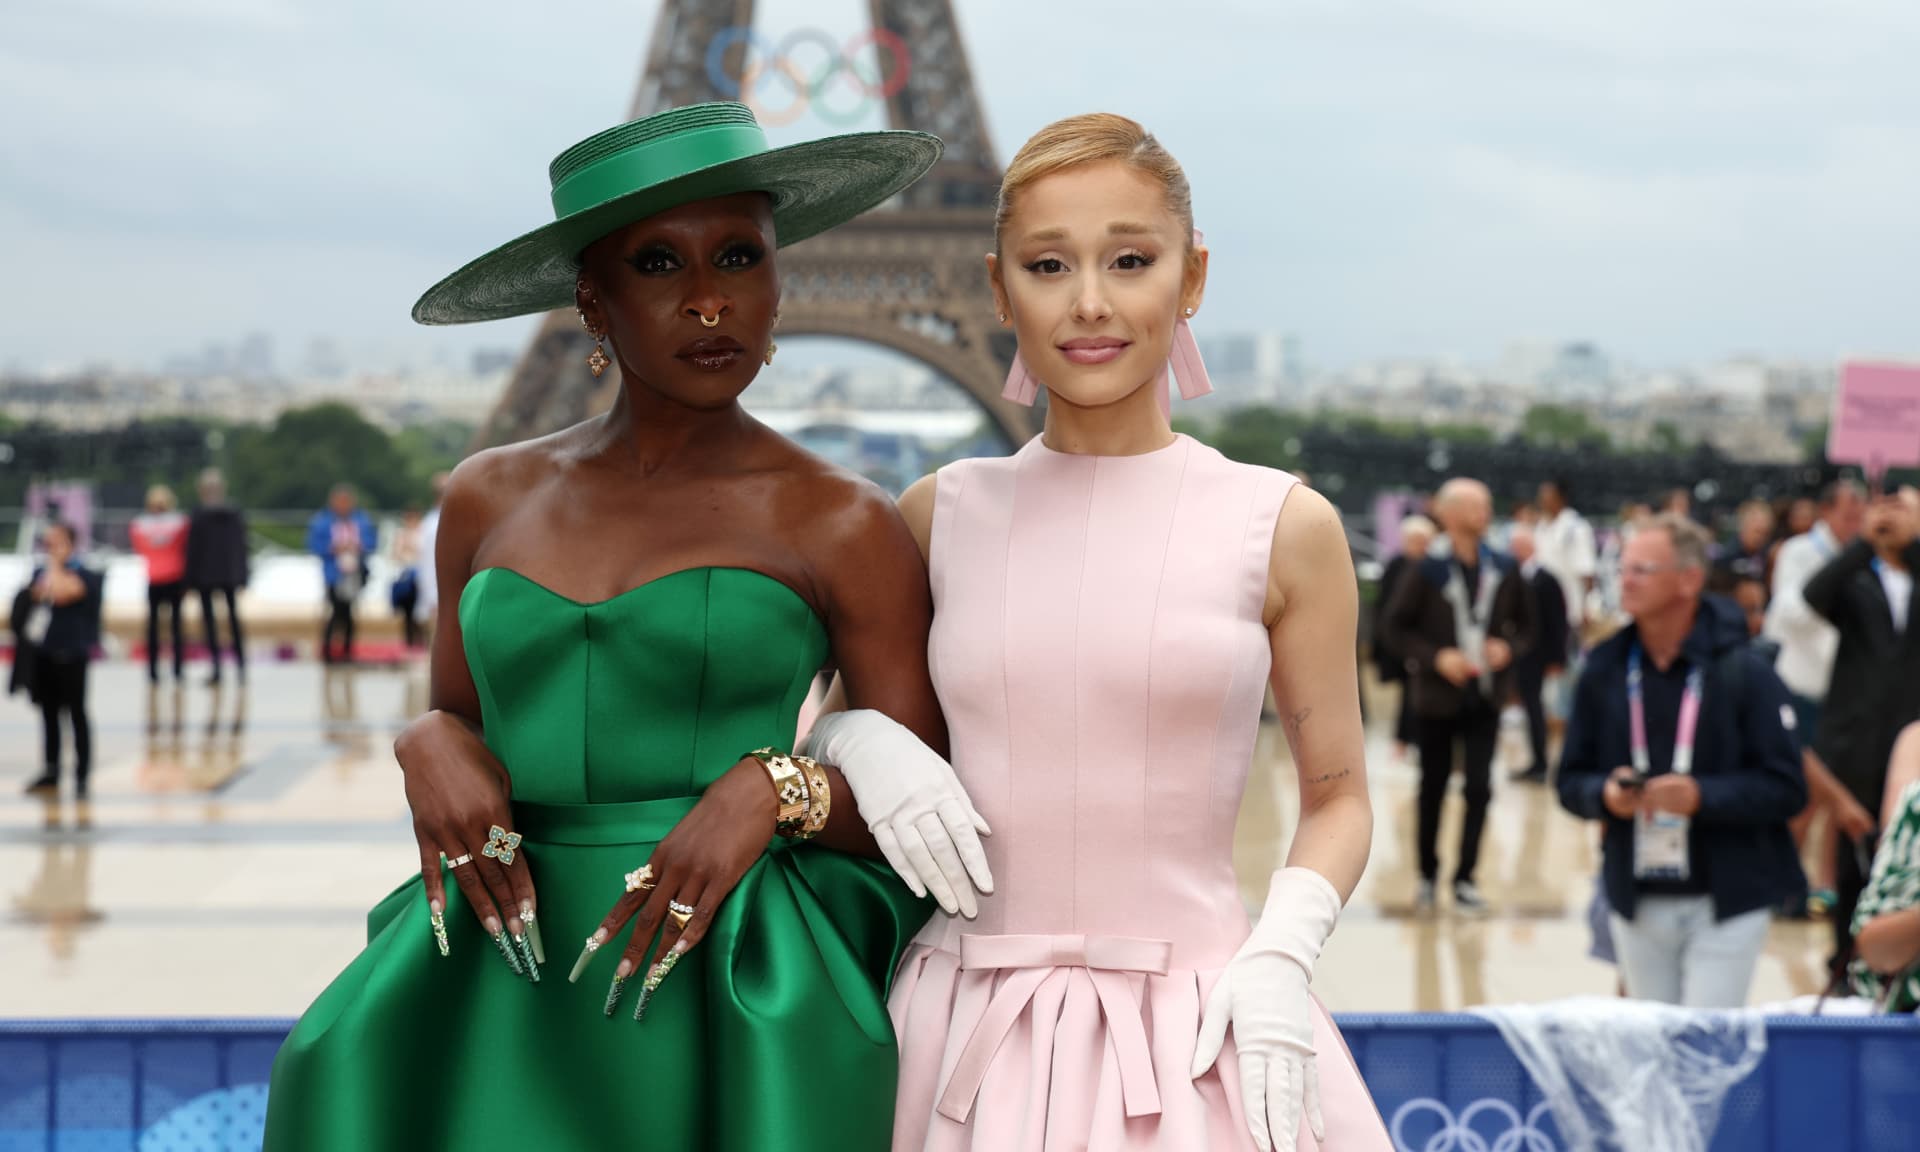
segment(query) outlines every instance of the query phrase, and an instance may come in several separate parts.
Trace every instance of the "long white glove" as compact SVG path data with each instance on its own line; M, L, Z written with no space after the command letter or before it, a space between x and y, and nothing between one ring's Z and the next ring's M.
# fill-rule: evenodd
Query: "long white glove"
M1334 886L1316 871L1290 866L1273 873L1264 913L1211 992L1201 1026L1191 1075L1197 1078L1216 1062L1230 1021L1238 1055L1245 1117L1256 1145L1264 1152L1295 1152L1297 1130L1303 1111L1316 1140L1324 1140L1309 988L1314 964L1339 915L1342 903Z
M976 884L981 892L992 893L993 881L979 835L991 832L964 791L948 762L925 745L913 732L880 712L862 709L831 713L818 719L803 745L804 754L837 767L853 792L855 802L889 863L918 897L930 892L949 915L977 916Z

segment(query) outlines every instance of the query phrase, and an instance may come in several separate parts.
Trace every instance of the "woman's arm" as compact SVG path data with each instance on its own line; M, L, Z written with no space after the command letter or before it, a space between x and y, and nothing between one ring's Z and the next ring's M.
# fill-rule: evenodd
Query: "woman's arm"
M849 490L843 506L828 514L831 542L822 553L828 630L837 674L824 711L872 709L902 725L939 756L946 756L949 738L925 662L933 609L925 565L914 535L895 507L878 489L864 483ZM869 856L881 855L876 841L854 804L836 805L820 842L825 846ZM837 765L826 764L831 792L852 801L852 793Z
M1367 785L1363 728L1356 685L1354 634L1357 626L1358 592L1348 544L1337 510L1320 494L1300 485L1291 492L1276 525L1270 561L1267 608L1272 664L1271 682L1297 769L1301 814L1286 864L1308 868L1329 880L1345 902L1357 886L1369 856L1373 821Z
M911 530L891 501L880 490L864 483L833 520L836 527L825 574L829 634L836 665L851 708L874 708L905 726L936 752L946 755L948 735L928 671L926 655L933 608L925 563Z
M898 501L898 509L919 549L923 564L930 564L930 543L938 474L929 474L909 486ZM815 724L820 718L832 713L844 711L849 707L844 680L836 672L815 716Z
M510 774L484 742L478 693L467 664L458 619L460 597L470 577L476 552L499 513L499 505L516 491L498 453L482 453L460 464L449 482L438 549L441 618L431 657L429 710L403 728L394 745L413 819L427 898L436 915L446 907L440 856L478 855L490 827L513 828ZM483 856L449 871L488 935L523 939L537 907L531 860L508 869Z
M469 458L452 472L444 494L440 527L435 540L435 565L438 616L434 630L430 660L429 710L457 719L478 735L482 721L479 698L466 657L459 617L460 600L472 573L474 557L495 517L492 474L500 470L488 453Z

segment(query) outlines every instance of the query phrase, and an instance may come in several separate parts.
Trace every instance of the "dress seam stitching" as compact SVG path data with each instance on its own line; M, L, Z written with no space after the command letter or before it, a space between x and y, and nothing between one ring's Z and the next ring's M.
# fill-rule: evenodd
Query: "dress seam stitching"
M593 678L593 634L591 610L582 610L581 615L581 626L585 663L582 674L581 699L582 715L580 749L580 767L583 797L588 804L596 802L592 774L591 737L592 733L591 714L591 698Z
M1002 812L1014 812L1014 731L1009 663L1011 655L1011 615L1009 606L1012 598L1013 575L1012 562L1014 538L1018 523L1022 482L1026 469L1021 457L1016 454L1011 472L1007 520L1004 537L1002 565L1001 646L999 662L1003 693L1003 725L1005 732L1005 770L1002 774L1005 790ZM1017 825L1010 815L1003 823L1004 851L1009 869L1015 857Z
M767 726L770 732L781 733L785 727L780 718L788 714L788 703L798 689L801 698L795 706L796 730L785 734L786 750L792 752L797 750L799 743L797 724L798 709L803 706L819 671L817 666L810 671L805 668L809 646L804 638L812 631L805 627L806 621L802 619L799 631L803 638L797 648L788 679L789 688L776 700L776 709ZM830 659L833 653L830 628L826 633L827 652ZM803 680L801 672L809 672Z
M1182 453L1180 473L1175 483L1172 505L1163 542L1161 570L1156 584L1154 605L1147 634L1147 662L1145 680L1146 685L1143 730L1141 800L1139 811L1144 815L1150 808L1153 765L1152 720L1154 709L1154 655L1157 644L1160 611L1167 588L1168 569L1172 554L1171 543L1179 517L1192 456L1190 451ZM1151 840L1143 818L1143 840ZM1141 848L1143 857L1148 844L1142 842Z
M485 721L488 715L498 716L498 708L490 677L483 671L475 675L476 666L484 670L485 664L484 658L479 660L467 660L470 675L474 676L476 688L482 695L482 740L485 741L486 729ZM481 585L473 614L476 625L484 613L491 582ZM463 658L467 657L467 646L475 641L469 641L463 620L462 625ZM512 778L511 765L506 765L510 783ZM455 605L456 619L459 615L459 604ZM464 599L465 587L461 592Z
M1084 606L1088 585L1088 573L1092 551L1092 525L1099 488L1100 458L1094 457L1084 485L1085 501L1082 518L1081 571L1076 590L1073 639L1071 717L1072 745L1072 792L1075 817L1070 823L1072 836L1068 859L1079 861L1078 843L1079 825L1078 814L1082 764L1082 746L1080 720L1081 658L1081 642L1084 629ZM1070 901L1069 910L1069 929L1078 925L1079 876L1077 867L1068 880Z
M706 696L706 681L710 660L713 579L713 570L708 569L703 582L703 596L701 618L700 668L696 680L696 694L694 702L693 735L693 755L689 757L689 764L685 795L698 795L704 791L694 784L699 768L700 734L703 730L702 712Z

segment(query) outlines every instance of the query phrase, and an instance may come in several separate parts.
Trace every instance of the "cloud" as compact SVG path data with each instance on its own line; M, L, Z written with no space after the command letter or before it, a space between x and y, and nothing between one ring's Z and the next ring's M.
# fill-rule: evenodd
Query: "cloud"
M1239 1L1167 7L1142 0L956 0L970 60L1003 161L1044 122L1099 107L1145 120L1187 164L1215 258L1208 327L1293 331L1321 364L1402 352L1492 359L1514 337L1595 336L1616 356L1654 362L1706 359L1739 349L1806 356L1913 344L1908 270L1920 262L1920 73L1907 58L1920 33L1920 7L1903 0L1703 0L1554 5L1516 0ZM431 280L543 218L548 159L627 109L654 23L655 4L339 0L323 5L277 0L76 0L13 8L0 18L0 107L21 112L0 117L0 314L9 318L0 361L70 358L77 347L136 362L261 327L295 348L314 334L408 353L519 342L525 325L416 331L405 306ZM776 34L807 24L852 36L866 17L858 0L766 0L759 25ZM778 142L836 130L810 118L771 133Z

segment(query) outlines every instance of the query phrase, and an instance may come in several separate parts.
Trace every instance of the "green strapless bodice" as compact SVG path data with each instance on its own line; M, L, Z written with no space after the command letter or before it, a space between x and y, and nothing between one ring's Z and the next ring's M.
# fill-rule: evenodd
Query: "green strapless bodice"
M799 709L827 651L826 631L805 601L787 586L758 572L733 568L700 568L667 575L604 601L584 604L565 598L508 569L488 568L473 575L461 599L460 618L469 666L481 700L486 741L511 773L516 801L559 804L623 802L696 795L753 748L792 745Z
M884 995L899 954L930 913L884 865L775 839L718 910L708 935L656 994L644 1023L630 1018L638 980L612 1019L601 1010L626 932L602 950L577 985L565 980L580 945L623 892L622 874L638 866L711 783L754 747L792 745L799 708L828 651L825 628L800 595L771 577L741 568L703 568L674 573L598 603L576 603L508 569L488 568L471 577L458 608L468 663L481 700L485 740L513 777L514 819L538 893L548 961L538 985L513 976L448 878L450 957L438 956L418 875L402 884L369 914L369 945L302 1016L276 1060L269 1103L268 1150L493 1147L524 1149L886 1149L890 1141L896 1059Z

